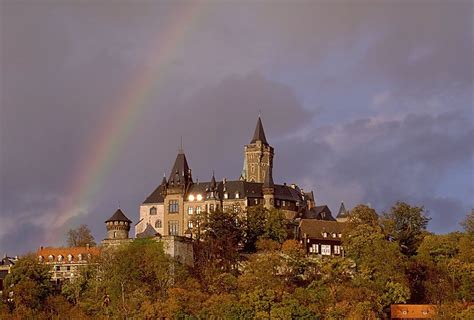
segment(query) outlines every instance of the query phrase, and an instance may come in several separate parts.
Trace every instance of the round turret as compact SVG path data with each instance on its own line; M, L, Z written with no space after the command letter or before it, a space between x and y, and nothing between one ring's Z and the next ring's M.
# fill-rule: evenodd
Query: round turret
M105 221L107 229L107 239L128 239L129 237L130 226L132 221L128 219L119 208L113 215L112 217Z

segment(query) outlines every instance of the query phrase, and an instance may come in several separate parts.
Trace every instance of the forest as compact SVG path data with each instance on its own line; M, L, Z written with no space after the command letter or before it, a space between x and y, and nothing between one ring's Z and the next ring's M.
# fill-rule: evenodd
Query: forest
M181 264L165 254L161 243L150 239L138 239L114 249L102 250L102 254L84 266L77 277L58 288L51 283L49 266L40 263L33 253L20 258L7 277L5 290L0 303L0 319L389 319L390 304L433 304L437 306L437 319L474 319L474 212L469 213L462 224L462 231L445 234L434 234L428 231L429 217L424 208L397 201L387 212L378 213L367 205L359 205L351 209L342 240L345 255L336 257L305 254L301 243L295 239L281 211L255 207L243 217L231 212L206 213L194 246L195 262L192 268ZM69 245L78 245L77 233L69 232Z

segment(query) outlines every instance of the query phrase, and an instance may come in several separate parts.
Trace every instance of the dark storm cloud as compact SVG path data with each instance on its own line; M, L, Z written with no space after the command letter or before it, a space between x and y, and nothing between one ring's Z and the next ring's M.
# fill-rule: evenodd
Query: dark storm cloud
M111 162L96 194L75 206L66 224L52 228L53 213L60 203L69 199L68 188L87 157L101 128L116 110L117 103L142 67L157 67L155 48L166 42L166 30L181 17L189 2L117 2L1 1L0 6L0 59L1 63L0 112L0 250L8 250L9 254L35 249L38 243L58 245L69 227L82 223L89 224L99 241L104 234L103 221L120 205L131 219L136 221L139 203L153 190L172 166L182 135L186 153L195 177L207 181L214 169L218 178L237 178L242 167L243 147L251 138L259 109L261 109L268 140L276 148L275 179L279 182L296 182L308 189L314 189L318 203L329 203L334 211L341 199L351 204L370 202L379 209L386 209L397 199L425 206L432 214L431 228L439 232L454 230L463 213L472 206L473 70L472 2L429 3L422 1L394 3L345 2L203 2L196 12L200 17L189 28L186 39L179 41L159 78L161 84L144 103L137 123L122 143L118 157Z

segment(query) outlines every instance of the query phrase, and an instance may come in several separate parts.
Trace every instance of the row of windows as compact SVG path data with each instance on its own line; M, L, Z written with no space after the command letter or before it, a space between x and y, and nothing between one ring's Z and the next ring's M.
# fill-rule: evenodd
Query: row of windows
M332 238L337 238L335 237L341 238L342 236L342 234L341 233L335 234L337 233L333 233L331 234ZM326 238L330 235L326 232L323 232L322 234L324 238Z
M309 252L312 253L324 255L331 255L331 245L324 245L312 244L310 248L309 246ZM335 255L340 255L341 253L341 246L337 245L335 245L334 244L333 249Z
M67 266L62 268L64 272L65 271L69 271L67 272L71 271L71 266ZM55 266L54 270L58 272L61 271L61 266Z
M65 257L62 255L58 255L57 257L57 261L59 262L63 262ZM67 261L71 262L74 261L74 256L70 254L67 257ZM51 262L52 262L55 260L55 256L53 255L49 255L48 257L48 261ZM84 259L84 255L80 254L77 257L77 261L81 261ZM39 262L43 262L44 261L44 257L43 256L39 256L38 258ZM88 254L87 254L87 258L90 259L92 255Z

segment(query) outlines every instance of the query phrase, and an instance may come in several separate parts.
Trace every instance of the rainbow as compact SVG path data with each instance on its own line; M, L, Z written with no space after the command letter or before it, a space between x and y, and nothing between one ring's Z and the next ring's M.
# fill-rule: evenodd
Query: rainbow
M87 208L92 197L98 191L107 172L117 158L129 135L146 109L151 96L159 91L160 87L165 81L164 75L172 59L190 36L196 24L204 16L206 5L200 1L191 1L185 3L184 7L177 9L177 13L159 35L155 45L150 51L149 59L144 62L135 73L128 86L122 90L122 94L114 99L114 109L103 125L99 127L93 141L88 144L84 153L84 158L78 160L79 165L74 174L70 185L66 190L67 199L60 204L55 212L51 227L57 230L66 225L70 219L85 214L87 210L81 211L77 208ZM56 239L46 239L47 242L53 242L61 235L50 235L56 232L48 232L49 237L55 237Z

